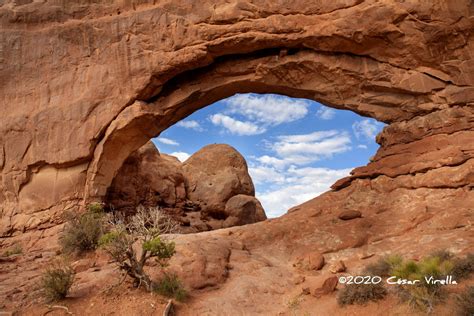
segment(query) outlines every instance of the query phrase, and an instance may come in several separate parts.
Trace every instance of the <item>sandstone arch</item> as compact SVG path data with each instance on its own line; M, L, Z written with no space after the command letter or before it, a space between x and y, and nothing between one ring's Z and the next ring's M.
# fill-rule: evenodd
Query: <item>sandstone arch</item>
M330 106L347 109L391 124L379 137L382 147L372 163L355 171L354 178L398 177L409 176L392 185L410 187L469 187L472 183L472 143L474 87L472 52L474 48L472 6L469 1L420 3L416 1L388 2L348 0L308 6L306 0L284 5L274 2L190 2L182 0L170 2L143 1L139 3L117 2L87 6L72 1L62 6L32 3L18 5L8 0L1 7L4 68L0 71L2 103L0 160L1 178L1 236L9 236L21 231L56 227L58 216L65 207L73 207L84 198L100 197L126 155L173 123L211 102L238 92L272 92L318 100ZM450 172L463 175L433 179L427 172L445 174ZM336 188L347 186L351 181L347 179L337 184Z
M292 49L291 54L284 50L286 55L282 56L280 49L229 58L221 58L206 67L181 74L171 80L149 101L137 101L121 112L108 128L105 136L97 146L92 163L88 168L87 198L102 197L118 169L129 154L170 126L198 109L236 93L252 92L285 94L289 96L313 99L337 108L349 110L389 123L410 118L424 112L423 106L429 105L436 107L436 93L448 86L442 80L436 79L422 72L390 67L369 58L355 57L345 54L334 56L305 49ZM385 79L380 78L382 73Z

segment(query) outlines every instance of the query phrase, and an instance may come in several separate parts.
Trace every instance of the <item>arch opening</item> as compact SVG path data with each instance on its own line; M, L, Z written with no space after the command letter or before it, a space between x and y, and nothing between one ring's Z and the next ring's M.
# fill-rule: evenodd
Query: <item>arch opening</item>
M365 164L379 147L374 141L383 124L371 119L361 117L350 111L339 111L311 100L272 94L245 93L237 94L209 105L178 122L153 139L154 146L148 143L130 155L123 164L107 190L105 201L115 209L134 210L138 204L150 206L159 206L181 219L182 223L203 230L226 227L230 211L225 203L235 196L244 195L239 203L248 205L248 196L256 196L257 202L262 205L268 218L282 216L288 209L326 192L335 181L348 175L353 168ZM254 211L249 216L253 218L249 223L255 221Z
M160 96L159 89L154 93L155 97L147 101L135 101L125 108L110 124L95 149L93 161L89 164L85 194L86 202L103 197L117 171L128 156L143 145L150 139L157 136L167 128L201 108L237 93L276 93L292 97L310 99L334 108L351 110L361 115L374 118L380 121L389 122L395 119L402 119L414 114L404 111L404 106L395 104L404 104L409 101L418 102L410 92L405 93L400 89L395 89L391 92L393 96L392 103L381 103L378 97L383 94L386 101L387 91L381 92L375 88L380 84L380 71L387 71L384 65L368 58L355 58L347 55L333 56L307 51L301 51L289 56L242 57L239 59L218 61L193 75L178 77L173 82L174 90L166 89L166 93ZM378 80L371 85L371 76Z
M189 71L175 77L162 86L146 85L140 95L149 97L145 100L137 99L124 108L108 126L95 148L92 160L88 167L85 194L85 202L102 199L120 167L130 154L174 124L202 108L238 93L274 93L296 98L303 98L319 102L332 108L349 110L366 117L370 117L382 122L390 123L412 118L419 113L411 111L416 103L421 109L432 101L432 86L437 84L432 78L419 72L415 73L364 57L345 54L332 55L306 50L301 50L289 55L282 54L261 56L248 55L237 56L231 59L217 59L208 66L194 71Z

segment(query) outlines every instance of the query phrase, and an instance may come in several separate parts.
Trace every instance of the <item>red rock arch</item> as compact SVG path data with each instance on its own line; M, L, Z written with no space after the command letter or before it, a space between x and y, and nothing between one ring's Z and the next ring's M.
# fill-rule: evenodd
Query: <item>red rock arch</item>
M290 55L286 49L275 49L253 54L221 58L206 67L185 72L172 79L159 89L148 101L136 101L122 111L107 129L105 136L96 148L93 160L88 170L87 198L102 197L118 169L131 152L137 149L168 127L199 109L221 99L237 93L249 92L276 93L316 100L337 108L350 110L388 123L410 118L423 111L422 106L429 101L433 103L433 93L444 88L447 84L422 72L405 70L380 63L369 58L351 56L346 54L335 56L319 53L305 49L292 49ZM390 82L381 80L382 73ZM392 98L385 97L390 93ZM409 102L410 106L403 106Z
M350 110L391 124L379 138L382 148L368 167L357 170L353 176L367 178L408 176L416 177L416 183L392 185L451 187L465 186L471 184L473 104L474 98L472 19L472 7L469 1L418 3L420 2L337 1L308 5L308 1L293 1L284 5L278 2L173 1L173 5L149 0L137 4L114 2L87 7L73 1L59 6L32 2L21 5L8 1L1 6L0 33L4 46L0 71L2 104L0 122L1 219L0 236L11 236L14 232L55 226L60 213L84 198L100 197L124 158L148 139L199 108L237 92L272 92L316 100L333 107ZM455 166L462 169L461 176L432 178L427 171L449 174ZM349 185L346 178L337 187Z

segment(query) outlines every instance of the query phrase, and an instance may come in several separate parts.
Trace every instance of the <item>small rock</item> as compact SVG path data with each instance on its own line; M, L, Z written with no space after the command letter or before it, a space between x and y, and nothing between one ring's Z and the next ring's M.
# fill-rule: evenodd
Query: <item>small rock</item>
M346 267L343 261L341 260L339 260L339 261L333 264L330 269L330 272L334 274L337 273L344 272L346 271Z
M293 282L295 285L298 285L304 282L305 282L305 276L300 275L296 277L295 278Z
M362 216L361 212L354 210L345 210L347 211L342 211L338 216L339 219L344 220L351 220L353 219L362 217Z
M306 270L310 271L313 270L321 270L325 263L324 256L318 252L312 252L298 258L294 266Z
M314 290L313 295L313 296L318 297L332 293L336 289L338 282L338 278L337 276L333 276L328 278L323 282L323 283L321 287Z
M305 295L309 295L310 293L310 288L308 287L304 288L302 288L302 294Z

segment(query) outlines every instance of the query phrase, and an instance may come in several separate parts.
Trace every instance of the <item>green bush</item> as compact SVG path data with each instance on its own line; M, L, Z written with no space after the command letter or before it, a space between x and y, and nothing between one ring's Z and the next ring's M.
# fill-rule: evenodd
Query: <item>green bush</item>
M470 276L474 271L474 253L469 253L465 258L461 258L453 260L453 268L451 272L452 277L453 276L454 280L457 280L464 279Z
M50 301L54 301L58 300L63 299L68 295L69 290L73 283L75 274L74 270L70 266L62 265L58 265L45 271L42 278L42 287L46 298Z
M166 260L171 258L175 253L175 244L176 243L162 240L160 237L155 237L154 239L144 242L142 246L143 251L146 251L150 253L150 257L155 257L155 260L163 267L167 265L167 261Z
M417 262L413 260L405 260L400 255L395 255L383 258L368 266L363 270L364 274L373 275L384 277L389 276L395 276L397 280L404 279L412 281L419 280L419 282L412 284L404 284L396 286L396 292L402 301L407 303L421 310L429 313L433 310L434 306L443 300L444 288L442 284L434 284L429 282L424 278L432 276L434 280L442 279L451 274L455 280L469 277L474 270L474 254L469 254L463 258L454 258L453 254L445 250L438 250ZM340 305L359 303L363 303L370 300L383 297L384 290L376 288L372 289L363 285L348 285L339 293L338 300ZM473 305L472 297L474 290L470 289L460 297L462 298L458 304L462 305L460 309L469 312L473 312L467 308ZM460 313L460 315L469 315Z
M135 215L128 218L124 218L118 214L109 220L109 228L110 232L102 236L99 241L100 246L108 253L118 265L120 269L133 279L133 286L138 287L143 286L150 291L154 288L150 277L146 271L145 266L148 260L153 258L163 267L167 266L167 261L175 254L175 244L162 234L177 232L178 224L158 208L152 208L146 209L140 206ZM137 242L141 244L141 251L138 251Z
M66 226L60 241L64 253L71 253L92 250L96 249L98 245L98 241L103 232L103 210L101 205L97 204L90 204L86 212L77 216L69 214L69 221Z
M394 256L390 256L382 258L375 262L369 265L363 270L363 274L366 275L381 276L387 276L391 275L391 272L394 266L398 265L403 259L398 255L392 255Z
M153 291L161 295L172 298L176 299L178 301L182 301L186 299L187 293L180 281L178 277L174 274L169 274L165 273L163 279L161 279L159 283L153 284Z
M431 312L435 304L441 301L443 290L442 285L429 283L424 279L431 276L435 279L442 278L450 274L453 268L453 264L451 260L444 260L437 256L429 256L424 258L419 262L408 260L402 261L393 267L392 274L399 279L416 280L420 280L420 282L413 285L402 285L398 287L398 293L401 300L406 302L415 307L426 312ZM446 258L444 255L440 257Z
M384 298L387 294L386 290L382 284L347 284L343 289L338 292L337 301L340 306L356 304L364 304L370 301L376 301Z
M457 307L457 315L462 316L470 316L474 315L474 286L469 286L463 293L458 296L456 301Z
M102 215L104 213L104 209L102 204L100 203L90 203L92 204L88 204L87 209L88 212Z

